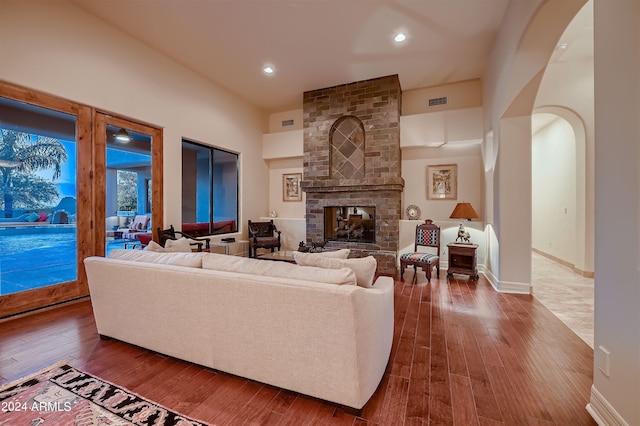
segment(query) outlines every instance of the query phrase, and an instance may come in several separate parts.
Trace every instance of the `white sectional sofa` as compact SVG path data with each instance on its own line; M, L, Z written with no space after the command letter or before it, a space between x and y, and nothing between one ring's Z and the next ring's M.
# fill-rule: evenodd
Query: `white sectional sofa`
M96 323L100 334L211 368L361 410L381 381L389 359L393 335L393 278L379 276L370 289L356 285L355 273L348 268L330 269L207 253L156 253L137 250L113 252L111 258L93 257L84 259Z

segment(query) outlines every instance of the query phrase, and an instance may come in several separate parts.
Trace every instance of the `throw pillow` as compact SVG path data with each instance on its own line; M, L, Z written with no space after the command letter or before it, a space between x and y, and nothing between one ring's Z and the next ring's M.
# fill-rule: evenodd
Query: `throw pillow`
M191 252L192 250L189 240L183 237L179 239L175 240L168 239L165 243L165 251L172 252Z
M358 285L362 287L368 288L373 286L374 279L376 274L377 262L373 256L369 256L361 258L344 259L330 258L320 258L314 259L314 265L309 266L316 266L327 269L331 269L348 268L352 269L355 273Z
M350 249L338 249L340 250L322 252L314 253L306 253L297 251L293 252L293 257L298 265L305 265L313 261L313 259L324 258L335 258L346 259L350 253Z
M109 254L109 258L132 261L180 266L199 268L202 268L202 258L205 253L170 253L166 252L162 253L158 252L139 250L133 250L117 249L111 251ZM158 247L163 248L156 243L155 243Z
M144 249L144 251L159 252L164 252L166 251L164 247L152 240L151 239L148 244Z

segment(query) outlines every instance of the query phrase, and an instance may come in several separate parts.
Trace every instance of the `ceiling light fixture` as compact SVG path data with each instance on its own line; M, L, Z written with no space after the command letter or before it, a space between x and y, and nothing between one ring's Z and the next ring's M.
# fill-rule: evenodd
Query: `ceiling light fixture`
M558 45L557 44L556 50L560 51L565 50L568 48L568 44L566 43L562 43Z
M122 128L116 132L115 136L116 140L120 141L121 142L126 143L131 141L131 138L129 134L125 129Z
M273 74L275 71L274 67L267 65L268 66L264 66L263 71L264 73L269 74Z
M404 33L400 32L395 35L394 40L395 42L400 43L406 40L407 37L406 36Z

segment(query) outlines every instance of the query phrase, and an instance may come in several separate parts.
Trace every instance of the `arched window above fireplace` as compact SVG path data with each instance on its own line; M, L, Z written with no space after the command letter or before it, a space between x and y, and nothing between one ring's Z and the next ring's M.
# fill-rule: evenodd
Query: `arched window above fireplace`
M365 175L365 132L364 127L360 119L352 115L348 115L339 118L333 125L329 134L331 149L330 153L331 177L335 179L364 179Z

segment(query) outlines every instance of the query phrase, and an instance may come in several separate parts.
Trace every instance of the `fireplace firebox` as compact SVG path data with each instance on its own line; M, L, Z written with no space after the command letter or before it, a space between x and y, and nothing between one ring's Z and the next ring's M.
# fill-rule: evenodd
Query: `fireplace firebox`
M324 239L330 241L360 242L365 243L375 243L376 230L375 215L375 206L324 206Z

